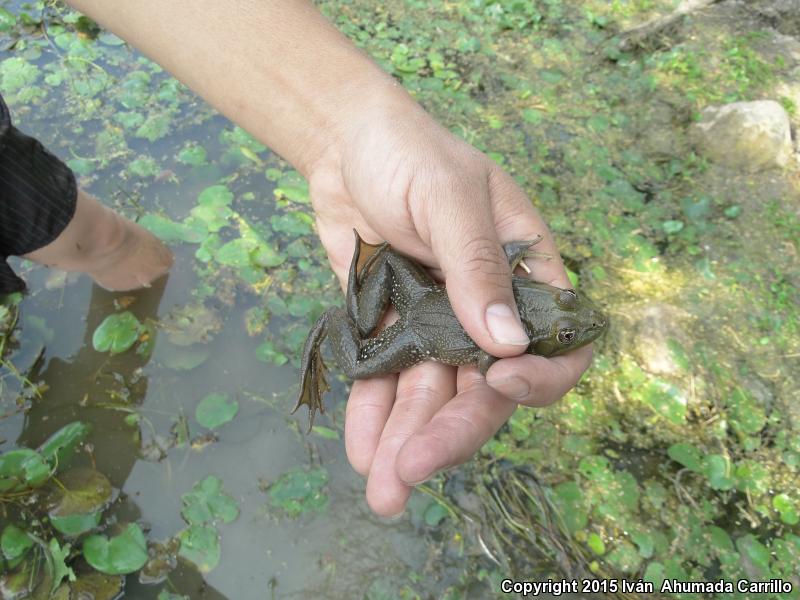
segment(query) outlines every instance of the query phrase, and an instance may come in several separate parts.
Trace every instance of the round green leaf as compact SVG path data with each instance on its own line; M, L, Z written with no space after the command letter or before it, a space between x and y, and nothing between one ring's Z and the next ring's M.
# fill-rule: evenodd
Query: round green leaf
M51 470L49 465L39 453L33 450L24 448L5 453L0 456L0 492L12 492L40 486L50 477Z
M196 419L201 425L210 429L216 428L232 420L238 411L239 404L236 400L229 401L227 394L213 393L206 396L198 405L195 413Z
M10 524L5 527L0 538L0 548L4 557L9 561L13 561L23 556L34 544L33 540L28 536L27 532L13 524Z
M205 149L203 147L195 145L188 145L181 149L177 156L178 160L182 163L192 166L203 166L206 162L207 154Z
M221 552L217 530L213 527L202 525L192 525L177 534L180 544L179 555L195 565L201 572L206 573L214 569L219 563Z
M198 196L198 203L202 206L227 206L233 201L233 193L224 185L220 184L205 188Z
M63 427L53 434L38 448L38 453L54 467L62 465L69 459L78 444L82 442L87 436L91 429L90 425L77 421Z
M111 315L105 318L95 331L92 338L93 346L98 352L109 351L113 354L121 353L132 347L140 335L143 326L131 312L126 311Z
M296 517L304 512L311 511L322 512L327 508L328 500L327 495L323 492L328 477L327 472L321 468L314 469L307 471L301 468L294 468L283 475L269 488L269 498L272 505L284 511L289 517Z
M54 487L48 500L50 520L53 525L57 530L69 536L77 536L95 527L99 524L102 512L112 499L112 487L109 481L104 475L97 471L85 468L78 468L69 471L59 478L61 486Z
M182 495L183 509L181 513L188 524L200 524L209 523L217 520L228 523L236 519L239 513L238 505L234 499L223 491L220 479L214 476L210 476L194 485L192 492Z
M109 539L104 536L94 535L87 538L83 545L83 554L88 563L98 571L111 575L122 575L137 571L147 562L148 556L146 539L140 527L136 524L129 524L122 533Z

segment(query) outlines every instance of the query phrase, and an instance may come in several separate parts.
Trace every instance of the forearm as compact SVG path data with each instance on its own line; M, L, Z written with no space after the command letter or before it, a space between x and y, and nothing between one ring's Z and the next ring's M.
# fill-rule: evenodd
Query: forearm
M114 0L68 0L72 5L121 37L153 59L236 123L288 160L307 176L318 161L335 153L362 115L373 107L388 108L413 105L413 101L392 78L325 20L312 3L302 0L137 0L133 3Z

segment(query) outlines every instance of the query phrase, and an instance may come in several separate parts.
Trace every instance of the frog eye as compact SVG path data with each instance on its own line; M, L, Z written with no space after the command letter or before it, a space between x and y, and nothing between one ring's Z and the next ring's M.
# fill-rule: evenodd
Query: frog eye
M558 332L557 336L557 340L562 344L569 344L575 339L576 329L563 329Z

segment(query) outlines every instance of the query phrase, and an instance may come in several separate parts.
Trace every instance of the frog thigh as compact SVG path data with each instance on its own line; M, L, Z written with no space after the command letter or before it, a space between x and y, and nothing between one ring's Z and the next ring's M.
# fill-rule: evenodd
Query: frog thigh
M349 377L355 379L362 379L384 374L397 372L421 362L422 359L417 338L399 321L373 337L365 339L361 338L355 325L350 320L339 320L330 323L329 333L333 352L338 364Z
M357 245L350 267L347 292L347 304L348 312L362 337L366 337L374 331L384 316L390 300L400 315L404 315L413 304L436 285L426 270L412 260L396 252L387 245L381 245L374 252L359 268L362 241L357 237Z

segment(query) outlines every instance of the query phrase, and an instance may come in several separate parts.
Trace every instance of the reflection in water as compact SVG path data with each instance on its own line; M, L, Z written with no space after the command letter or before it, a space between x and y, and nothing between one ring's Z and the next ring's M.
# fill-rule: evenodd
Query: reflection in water
M87 310L82 344L78 352L70 359L52 357L36 378L46 385L40 398L35 401L25 415L24 425L17 441L18 446L35 448L64 425L77 420L92 424L92 431L87 441L85 453L77 456L74 462L90 465L108 477L116 488L122 489L138 459L140 444L138 428L125 423L126 416L142 405L148 391L148 379L141 370L149 362L149 356L142 356L133 351L114 355L100 355L92 347L92 334L105 317L120 310L121 301L141 322L156 320L159 306L167 281L165 276L148 289L116 294L93 285ZM169 587L193 599L226 600L225 596L207 584L197 571L184 563L169 576ZM136 521L142 518L141 510L132 498L123 493L109 512L121 521ZM158 589L152 586L140 586L132 575L128 579L128 597L155 597ZM131 595L131 585L138 591ZM98 364L98 356L105 357Z

